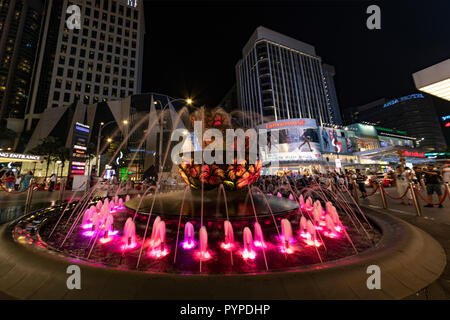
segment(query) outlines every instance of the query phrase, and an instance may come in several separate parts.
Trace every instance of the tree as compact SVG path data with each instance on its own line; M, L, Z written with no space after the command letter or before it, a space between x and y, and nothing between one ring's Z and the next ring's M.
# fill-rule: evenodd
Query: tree
M54 154L54 159L62 162L61 175L62 177L65 164L65 162L70 160L71 156L71 149L64 146L60 146L56 151L55 156Z
M62 145L58 138L51 136L45 137L47 138L42 139L40 144L31 150L30 151L31 154L39 155L44 156L44 157L46 161L46 168L45 179L46 179L48 175L48 171L51 160L55 160L58 154L58 149L62 147Z

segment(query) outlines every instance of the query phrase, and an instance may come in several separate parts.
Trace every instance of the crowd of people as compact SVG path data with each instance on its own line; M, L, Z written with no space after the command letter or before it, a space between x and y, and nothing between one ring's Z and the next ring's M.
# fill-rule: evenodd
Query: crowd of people
M298 173L291 173L279 176L277 175L261 176L256 183L256 186L260 188L263 192L271 194L278 192L282 194L286 193L290 190L300 190L306 187L311 187L318 184L327 188L337 187L338 188L346 188L352 192L355 185L360 192L363 199L368 198L367 185L373 186L377 183L381 183L383 178L388 176L393 180L392 184L396 187L398 196L402 204L411 205L412 201L411 193L407 191L410 183L414 183L418 190L426 190L428 203L424 207L433 207L433 194L437 195L438 202L437 207L443 208L442 200L443 200L445 183L450 183L450 161L448 161L438 169L434 163L423 166L419 166L411 168L405 166L399 165L394 172L384 173L367 174L358 169L354 170L346 170L339 172L328 171L324 173L316 171L306 171Z
M6 169L0 176L0 184L3 184L5 188L9 191L23 191L27 189L28 189L34 178L33 173L30 171L24 174L19 174L21 173L16 174L11 170L6 171Z

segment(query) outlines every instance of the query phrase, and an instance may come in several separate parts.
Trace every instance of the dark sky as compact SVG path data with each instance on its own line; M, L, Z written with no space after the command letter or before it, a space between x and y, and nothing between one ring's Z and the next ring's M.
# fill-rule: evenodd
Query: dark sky
M324 62L334 65L336 69L335 81L341 108L356 106L384 97L398 97L415 91L412 73L450 57L450 1L392 1L386 2L381 1L313 2L298 1L284 2L170 2L145 1L146 27L143 82L143 92L159 92L176 97L193 96L198 104L216 106L235 82L235 65L241 56L241 50L257 26L261 25L315 46L316 52ZM381 30L367 30L366 25L366 7L371 4L378 4L381 8Z

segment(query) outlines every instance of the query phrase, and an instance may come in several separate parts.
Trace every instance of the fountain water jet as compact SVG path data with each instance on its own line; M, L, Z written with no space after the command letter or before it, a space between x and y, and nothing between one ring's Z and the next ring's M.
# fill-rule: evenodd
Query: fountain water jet
M245 227L243 233L243 237L244 249L242 253L242 256L244 260L251 259L249 260L254 260L256 257L256 253L253 248L253 239L251 231L248 227Z
M187 222L185 225L184 232L184 240L182 243L182 248L188 250L194 248L196 244L194 237L194 228L191 222Z

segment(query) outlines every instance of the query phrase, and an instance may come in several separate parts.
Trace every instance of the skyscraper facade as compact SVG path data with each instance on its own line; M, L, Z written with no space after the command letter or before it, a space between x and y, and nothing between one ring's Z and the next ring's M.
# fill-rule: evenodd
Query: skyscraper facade
M20 119L24 117L25 112L36 54L41 27L44 9L43 1L39 0L6 0L0 2L0 31L1 35L0 42L0 119L8 119L8 128L12 123L12 128L16 129L21 126L14 125L15 119Z
M333 66L327 64L323 64L323 71L325 87L326 94L328 103L330 107L331 116L332 120L331 121L333 124L342 125L342 119L338 101L336 90L334 83L335 69Z
M86 105L93 104L103 101L116 100L141 92L141 74L143 58L143 48L145 28L143 5L142 1L132 0L48 0L47 13L39 50L39 57L34 73L34 81L31 90L25 121L25 130L33 131L43 111L49 108L61 107L79 103ZM67 22L75 12L71 11L67 12L70 5L77 5L80 9L80 20L81 28L69 29Z
M242 50L243 57L236 65L238 100L241 110L250 115L247 125L253 127L261 123L286 119L301 118L315 118L318 124L329 123L335 123L329 99L327 97L325 76L323 71L321 58L317 56L313 46L286 36L263 27L258 27Z

